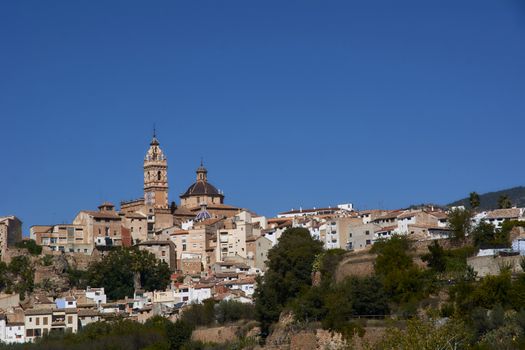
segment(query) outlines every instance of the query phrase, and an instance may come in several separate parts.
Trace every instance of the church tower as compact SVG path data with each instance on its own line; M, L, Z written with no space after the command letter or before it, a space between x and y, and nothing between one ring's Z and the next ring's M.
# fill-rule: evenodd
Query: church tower
M167 161L160 147L154 130L153 138L144 160L144 200L146 205L150 205L157 209L168 209L168 190L167 167Z

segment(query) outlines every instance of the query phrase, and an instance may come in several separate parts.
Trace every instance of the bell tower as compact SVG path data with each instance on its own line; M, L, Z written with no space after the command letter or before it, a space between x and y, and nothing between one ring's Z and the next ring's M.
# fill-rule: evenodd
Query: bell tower
M168 209L168 190L167 167L167 160L159 145L160 145L156 137L156 133L154 129L153 138L144 160L144 196L145 204L153 206L156 209Z

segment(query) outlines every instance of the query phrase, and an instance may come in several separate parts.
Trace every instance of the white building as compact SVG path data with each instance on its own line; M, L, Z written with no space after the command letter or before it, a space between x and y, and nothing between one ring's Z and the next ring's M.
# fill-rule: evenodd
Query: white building
M301 208L297 210L293 209L289 211L280 213L278 214L278 218L289 218L313 216L332 215L342 215L347 214L354 211L353 204L349 203L343 203L345 204L340 204L335 207L321 208L317 208L305 209Z
M25 328L23 322L15 322L13 321L9 322L8 316L4 315L0 315L0 342L7 343L5 344L24 343L25 341Z
M245 295L249 297L253 296L255 288L255 280L252 278L246 278L244 279L224 282L225 285L229 288L233 290L239 290L243 291Z
M86 298L91 300L99 306L102 304L106 304L107 302L107 298L103 287L99 288L92 288L88 286L85 293Z
M502 227L503 222L513 220L521 220L523 216L524 208L511 208L507 209L499 209L487 212L486 216L483 219L484 221L493 225L498 229Z

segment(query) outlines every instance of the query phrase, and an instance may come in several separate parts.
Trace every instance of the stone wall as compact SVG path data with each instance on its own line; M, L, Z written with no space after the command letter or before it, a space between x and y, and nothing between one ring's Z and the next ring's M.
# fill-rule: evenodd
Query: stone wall
M221 327L203 328L194 330L192 334L192 340L205 342L222 343L230 342L234 341L237 337L236 335L241 327L237 326L223 326Z
M478 277L483 277L489 275L496 275L500 273L501 269L506 267L510 267L513 273L522 273L523 271L520 265L521 259L524 257L517 255L519 256L488 256L472 257L467 259L467 264L474 269Z

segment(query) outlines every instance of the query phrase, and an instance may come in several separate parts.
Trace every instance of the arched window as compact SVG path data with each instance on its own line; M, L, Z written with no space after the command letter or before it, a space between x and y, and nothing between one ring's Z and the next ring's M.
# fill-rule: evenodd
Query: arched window
M157 178L160 182L161 178L161 171L158 171L157 176Z

